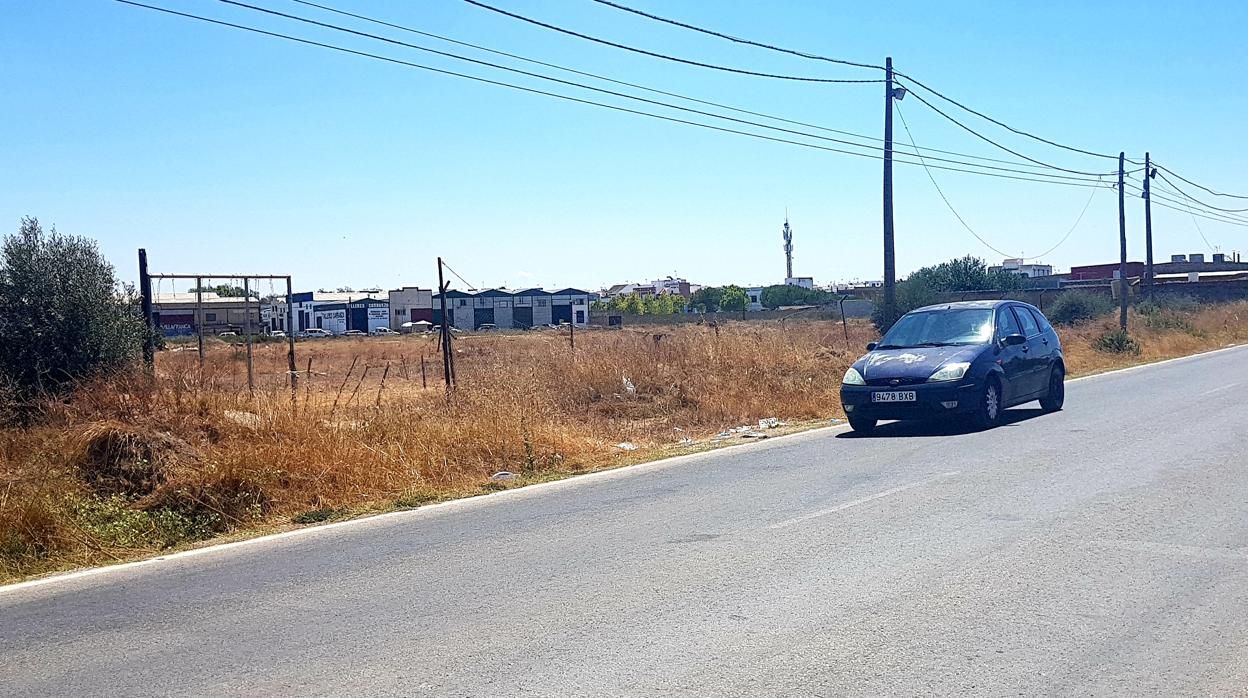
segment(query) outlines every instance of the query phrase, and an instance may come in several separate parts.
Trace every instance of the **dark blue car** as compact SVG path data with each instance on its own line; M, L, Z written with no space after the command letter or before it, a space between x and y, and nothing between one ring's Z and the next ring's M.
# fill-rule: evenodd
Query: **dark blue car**
M868 352L846 371L841 390L842 403L854 432L870 432L880 420L903 420L958 415L971 420L979 429L998 425L1003 409L1038 399L1046 411L1060 410L1064 401L1065 365L1059 338L1041 311L1028 304L1014 301L973 301L930 306L914 310L899 319L878 343L868 344Z

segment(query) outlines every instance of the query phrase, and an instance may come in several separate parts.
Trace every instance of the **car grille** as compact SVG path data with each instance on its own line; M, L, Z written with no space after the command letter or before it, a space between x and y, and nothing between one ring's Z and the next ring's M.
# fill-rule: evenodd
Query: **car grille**
M867 379L866 384L870 386L883 387L905 386L925 383L927 379L914 377L898 377L894 378L883 378Z

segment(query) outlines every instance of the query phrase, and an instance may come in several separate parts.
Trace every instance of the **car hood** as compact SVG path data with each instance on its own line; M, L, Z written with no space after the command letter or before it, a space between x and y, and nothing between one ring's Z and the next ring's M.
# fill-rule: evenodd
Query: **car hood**
M921 347L914 348L875 350L862 357L854 366L867 381L898 378L925 379L946 363L974 361L987 347L983 345L969 346Z

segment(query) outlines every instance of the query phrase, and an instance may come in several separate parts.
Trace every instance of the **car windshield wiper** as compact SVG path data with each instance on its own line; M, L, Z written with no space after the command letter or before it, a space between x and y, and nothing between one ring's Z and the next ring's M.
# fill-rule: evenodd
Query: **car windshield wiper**
M905 345L887 344L881 344L876 347L876 349L886 350L891 349L898 349L909 348Z
M934 347L953 346L957 344L952 342L921 342L914 346L921 347Z

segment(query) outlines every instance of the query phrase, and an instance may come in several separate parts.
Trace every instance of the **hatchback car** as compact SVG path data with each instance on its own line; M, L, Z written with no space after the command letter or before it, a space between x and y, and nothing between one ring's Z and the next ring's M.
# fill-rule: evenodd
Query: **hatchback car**
M1059 338L1043 314L1033 306L1015 301L972 301L924 307L907 313L893 325L878 343L868 344L868 353L853 364L844 375L841 390L842 403L853 431L870 432L880 420L903 420L955 415L970 419L976 427L988 428L999 424L1003 409L1038 399L1047 412L1063 408L1065 363Z
M347 337L363 337L368 335L361 330L354 329L345 331L342 336Z
M309 328L302 330L298 335L305 338L315 338L332 337L333 335L330 331L322 328Z

